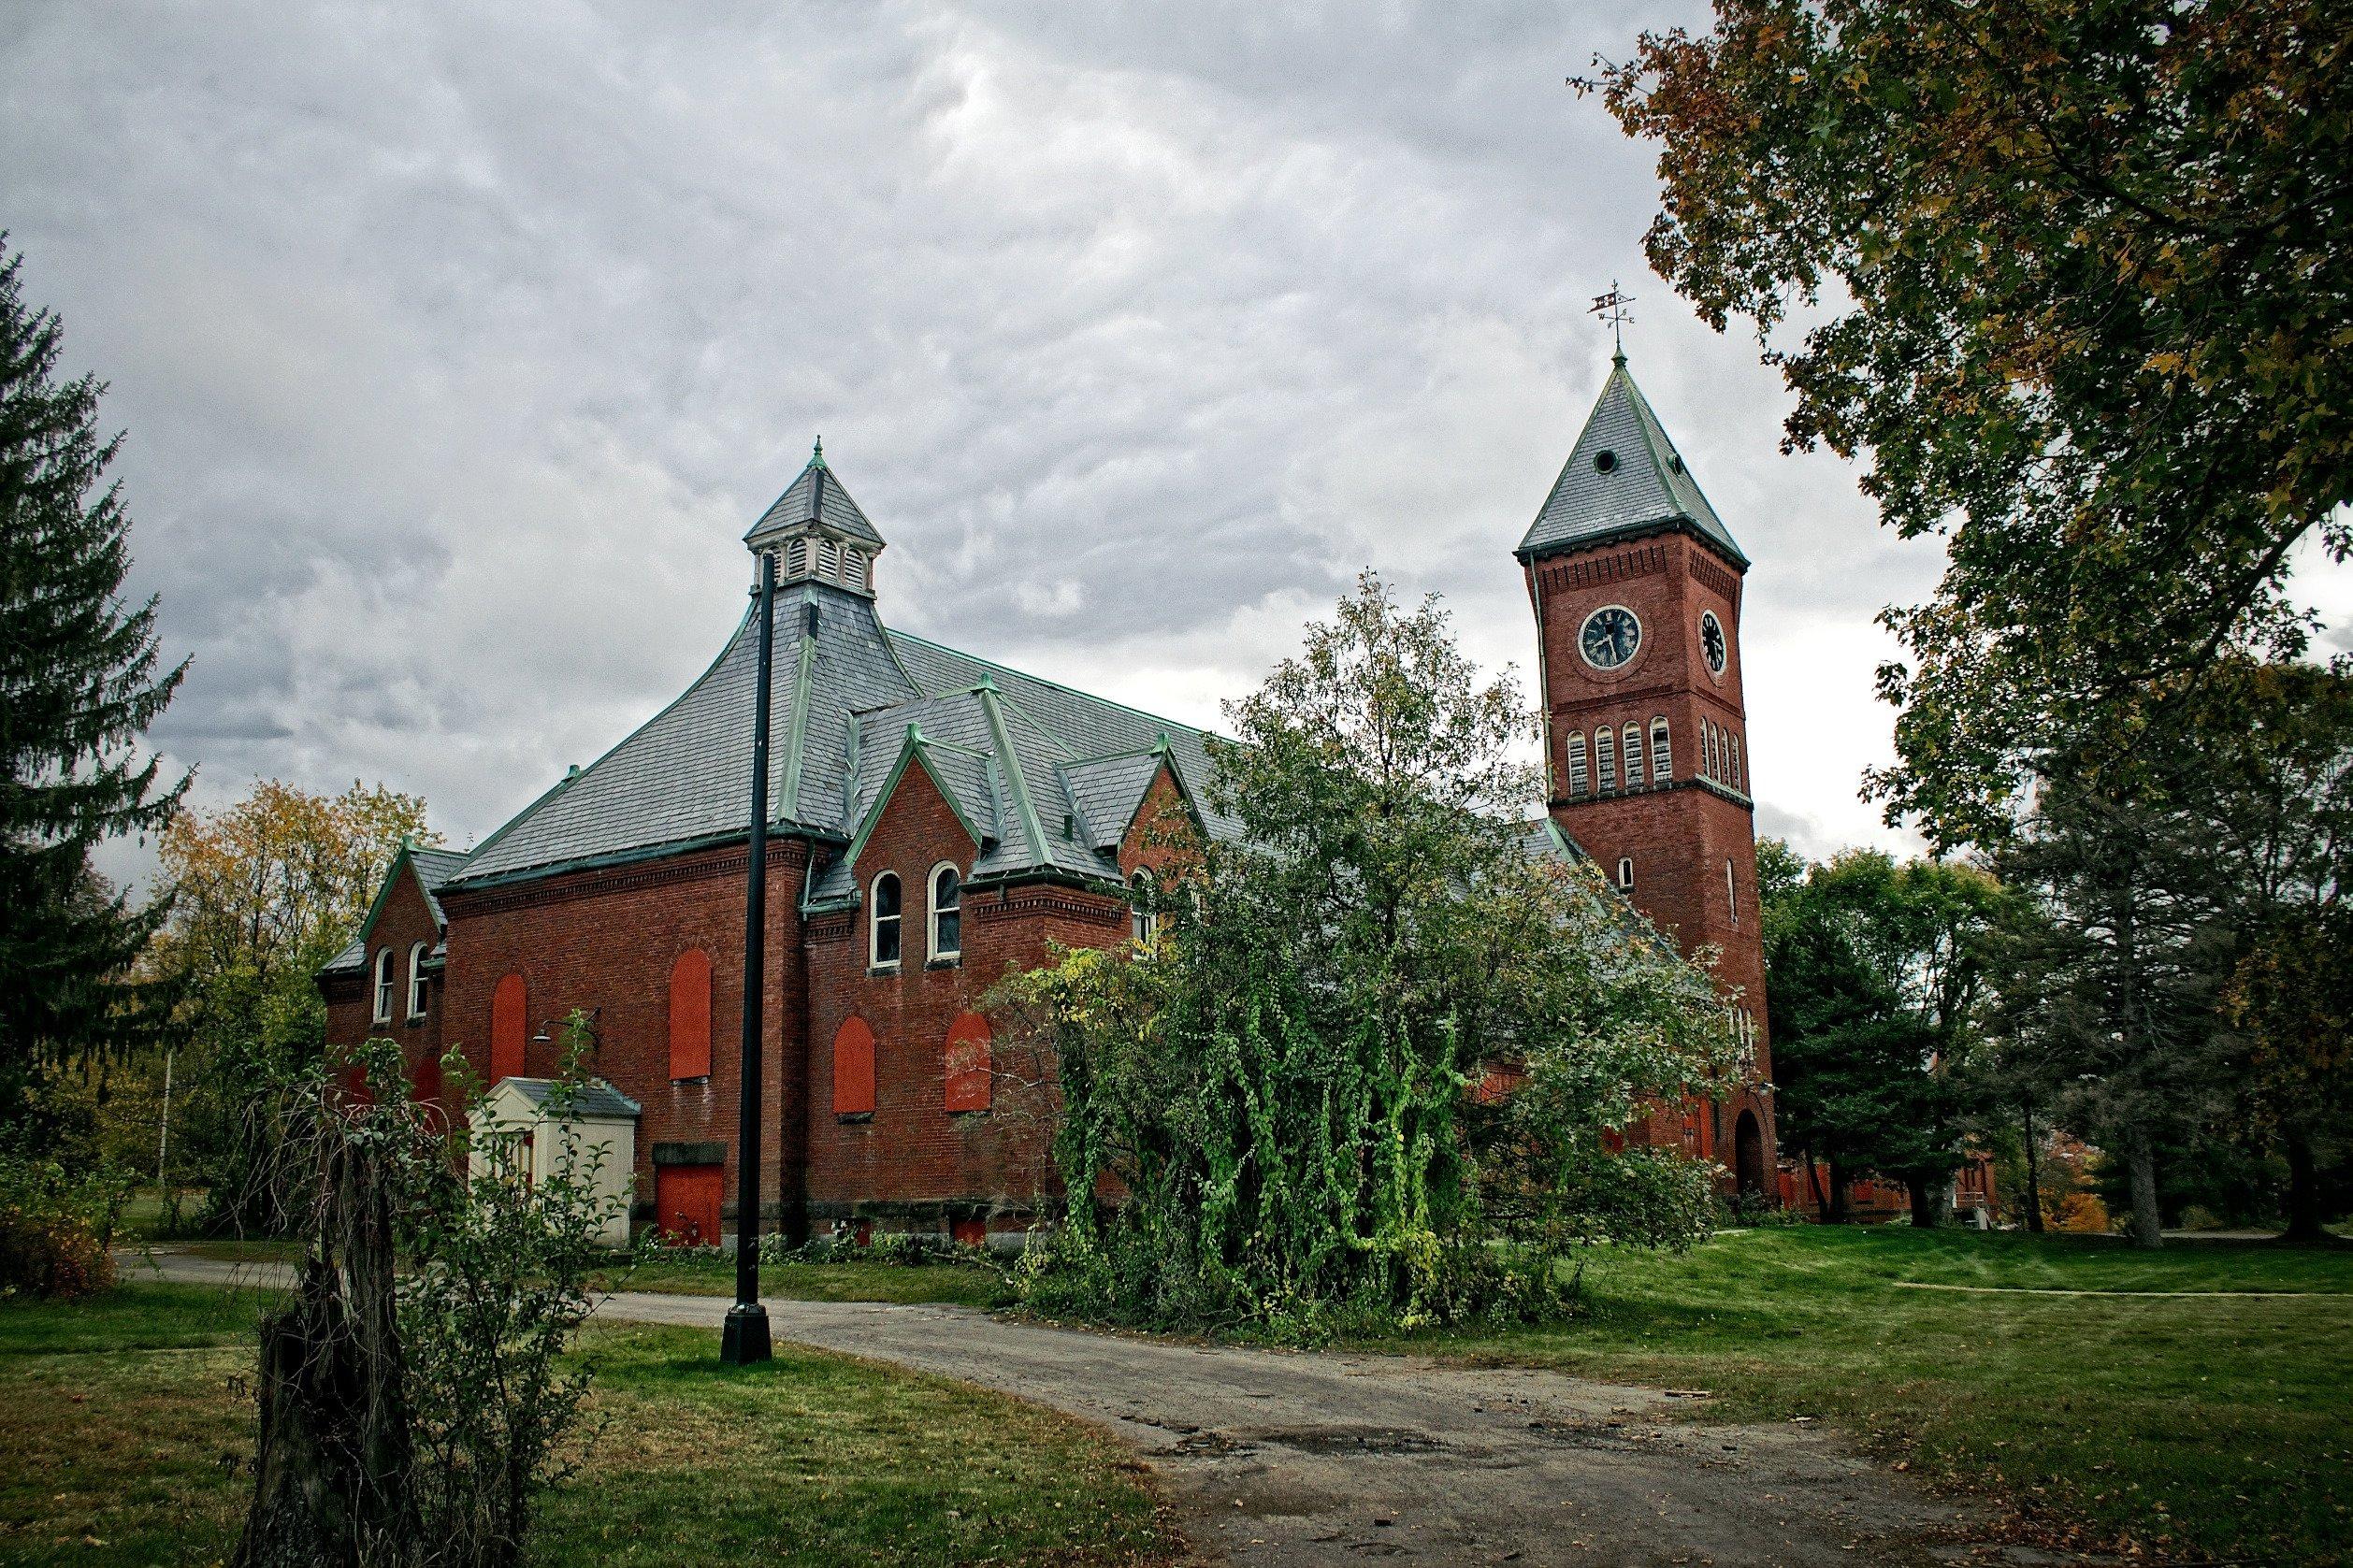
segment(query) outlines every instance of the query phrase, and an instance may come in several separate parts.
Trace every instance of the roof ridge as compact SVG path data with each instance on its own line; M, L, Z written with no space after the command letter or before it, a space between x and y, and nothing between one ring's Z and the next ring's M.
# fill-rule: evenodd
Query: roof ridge
M957 657L1083 698L1163 726L1172 726L1193 735L1219 740L1227 739L1214 731L1110 698L949 645L930 638L885 626L887 639L905 639Z

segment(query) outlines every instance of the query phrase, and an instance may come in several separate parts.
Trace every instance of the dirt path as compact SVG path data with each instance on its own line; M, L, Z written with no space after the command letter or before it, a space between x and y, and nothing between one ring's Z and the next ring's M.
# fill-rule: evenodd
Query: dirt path
M1593 1383L1527 1369L1466 1369L1416 1358L1278 1352L1117 1337L999 1320L963 1307L772 1302L768 1304L776 1336L932 1372L1021 1396L1108 1426L1133 1444L1162 1482L1203 1561L1288 1567L1386 1560L1426 1564L1711 1565L2052 1562L2047 1554L1970 1546L1989 1525L1984 1510L1939 1499L1844 1452L1809 1425L1684 1425L1670 1418L1675 1401L1656 1390ZM605 1315L640 1321L717 1326L728 1303L717 1298L628 1293L611 1298ZM156 1262L166 1279L274 1285L288 1270L164 1255Z

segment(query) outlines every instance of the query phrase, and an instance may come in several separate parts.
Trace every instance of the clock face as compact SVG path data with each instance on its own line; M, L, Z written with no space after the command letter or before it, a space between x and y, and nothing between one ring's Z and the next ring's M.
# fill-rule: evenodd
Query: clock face
M1607 606L1594 611L1584 621L1578 642L1584 660L1598 669L1612 669L1626 664L1638 651L1641 639L1641 625L1633 611L1621 606Z
M1704 611L1701 617L1699 629L1703 656L1711 674L1723 675L1727 662L1728 647L1725 631L1713 611Z

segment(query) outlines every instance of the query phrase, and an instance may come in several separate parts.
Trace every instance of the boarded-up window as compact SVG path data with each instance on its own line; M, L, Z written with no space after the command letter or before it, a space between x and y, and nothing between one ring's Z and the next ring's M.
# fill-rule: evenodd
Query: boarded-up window
M875 1040L872 1031L862 1019L853 1016L844 1022L837 1030L832 1046L833 1084L833 1109L837 1115L872 1114L875 1107Z
M721 1239L721 1211L724 1193L724 1169L718 1164L660 1166L656 1168L656 1224L671 1245L717 1244Z
M494 1084L506 1077L521 1076L525 1071L525 1046L527 1030L525 983L520 975L510 973L501 979L495 989L491 1008L491 1053L490 1080Z
M711 1072L712 968L708 956L700 949L688 949L675 961L670 982L670 1077L676 1080L708 1077Z
M950 1113L984 1111L990 1107L992 1052L990 1030L986 1021L975 1014L964 1013L954 1021L948 1031L945 1049L946 1066L945 1108Z

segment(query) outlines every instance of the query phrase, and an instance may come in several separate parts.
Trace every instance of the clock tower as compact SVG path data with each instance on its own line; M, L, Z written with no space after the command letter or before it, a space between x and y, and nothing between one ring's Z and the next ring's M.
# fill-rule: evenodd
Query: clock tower
M1742 581L1749 564L1634 381L1622 352L1565 466L1518 549L1537 623L1552 816L1633 903L1688 954L1711 945L1747 1053L1739 1087L1723 1101L1661 1106L1643 1130L1651 1144L1678 1144L1726 1166L1735 1190L1770 1195L1775 1186L1767 1018L1739 631Z

